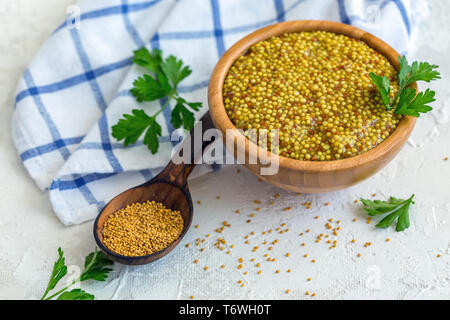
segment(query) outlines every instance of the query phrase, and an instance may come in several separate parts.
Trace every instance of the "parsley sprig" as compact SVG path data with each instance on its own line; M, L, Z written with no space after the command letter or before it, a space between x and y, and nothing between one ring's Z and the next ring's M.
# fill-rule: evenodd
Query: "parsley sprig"
M189 66L185 66L182 60L178 59L172 55L164 59L160 50L155 48L151 52L146 48L142 48L134 52L134 57L133 62L137 65L142 66L148 73L144 74L136 79L130 92L135 97L138 102L144 102L153 101L165 98L166 100L159 110L150 116L142 109L133 109L131 114L124 114L117 124L112 127L112 136L119 141L123 140L125 146L136 143L140 136L144 135L144 143L154 155L159 150L159 142L158 137L162 136L162 130L160 125L157 120L157 116L169 105L171 101L175 101L175 106L172 111L171 116L171 122L174 128L180 128L182 125L185 130L190 130L194 127L195 119L193 111L198 111L202 104L198 102L188 102L180 96L177 90L178 84L192 73L192 71Z
M67 267L65 263L64 252L58 247L58 258L54 265L47 287L41 299L42 300L48 300L57 297L57 300L93 300L95 296L80 289L72 289L71 291L67 291L70 287L79 282L90 280L105 281L112 269L108 267L114 263L107 258L106 254L96 250L88 255L85 259L84 269L79 278L75 279L67 286L53 294L47 297L50 291L54 289L57 284L67 273Z
M389 201L374 200L360 199L364 206L364 210L368 213L369 216L387 215L375 226L381 228L388 228L397 219L396 229L397 233L406 229L410 226L409 213L409 209L410 205L415 203L412 200L414 196L414 193L410 198L406 199L399 199L394 197L390 197Z
M429 89L416 95L416 90L409 86L414 82L421 81L429 82L433 80L440 79L440 73L434 69L438 69L438 65L432 65L427 62L413 62L411 66L408 63L406 57L403 56L398 58L400 65L400 70L398 74L398 78L400 87L399 90L393 99L390 98L390 80L385 76L381 76L377 75L372 72L369 75L379 92L383 103L388 110L395 108L394 114L408 115L416 117L419 117L421 113L425 113L431 111L432 109L428 104L435 101L435 92Z

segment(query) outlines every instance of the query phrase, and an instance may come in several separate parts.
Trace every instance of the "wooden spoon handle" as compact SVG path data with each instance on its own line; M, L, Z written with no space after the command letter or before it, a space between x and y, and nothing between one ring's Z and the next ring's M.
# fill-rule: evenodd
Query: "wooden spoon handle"
M207 141L203 140L204 133L209 129L215 128L208 111L200 120L197 124L184 139L179 147L178 152L181 158L183 151L190 150L190 159L189 163L174 163L173 158L166 167L155 179L167 181L178 185L184 188L187 184L187 178L201 158L202 155L207 146L215 140ZM198 135L202 135L199 138Z

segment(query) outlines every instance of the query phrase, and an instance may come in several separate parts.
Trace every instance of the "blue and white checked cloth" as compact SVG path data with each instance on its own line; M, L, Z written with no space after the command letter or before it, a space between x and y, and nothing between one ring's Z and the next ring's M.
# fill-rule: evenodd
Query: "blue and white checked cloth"
M180 91L187 100L204 102L203 113L207 110L207 87L210 74L215 64L224 51L242 37L258 28L281 21L301 19L326 19L351 24L371 32L388 42L399 52L405 53L418 23L428 12L427 4L419 0L319 0L95 0L80 0L74 8L81 10L74 23L72 17L58 27L38 53L18 84L12 126L14 143L27 170L42 190L48 190L53 207L60 220L67 225L80 223L93 218L113 196L126 189L150 179L169 161L173 145L169 138L172 132L169 108L160 116L159 121L164 125L159 154L152 155L142 143L126 148L111 137L110 127L124 114L139 105L128 92L140 70L132 64L132 50L145 46L161 48L166 55L173 54L191 66L194 72L182 84ZM164 101L142 104L150 114Z

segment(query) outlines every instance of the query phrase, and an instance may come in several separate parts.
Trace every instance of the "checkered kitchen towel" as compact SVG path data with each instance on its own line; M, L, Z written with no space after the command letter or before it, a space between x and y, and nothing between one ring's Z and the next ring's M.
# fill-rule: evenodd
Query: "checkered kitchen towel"
M58 217L66 225L77 224L94 218L107 202L118 193L152 178L169 160L173 145L169 138L173 130L169 108L158 119L163 125L163 135L159 152L153 156L142 143L125 148L111 136L110 127L124 114L138 104L129 93L133 80L139 75L138 69L132 65L132 51L143 46L162 48L165 55L173 54L192 67L194 73L183 82L180 91L187 100L204 102L204 107L197 117L207 110L207 84L212 69L225 50L242 37L258 28L281 21L303 19L320 19L338 21L362 28L385 40L401 53L406 52L417 23L429 12L426 3L420 0L182 0L81 0L69 10L72 14L59 26L37 54L18 85L12 124L13 139L25 167L41 189L49 191L51 202ZM159 108L160 101L142 105L150 112Z

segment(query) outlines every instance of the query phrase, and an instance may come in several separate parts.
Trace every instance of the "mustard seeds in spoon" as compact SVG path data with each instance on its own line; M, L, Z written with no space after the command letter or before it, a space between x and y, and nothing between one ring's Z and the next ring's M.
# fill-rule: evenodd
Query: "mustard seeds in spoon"
M126 256L143 256L152 254L162 250L167 247L179 238L183 230L184 222L180 212L166 208L163 204L152 201L148 201L144 203L135 203L124 208L110 215L105 222L103 230L103 243L107 248L116 253Z

